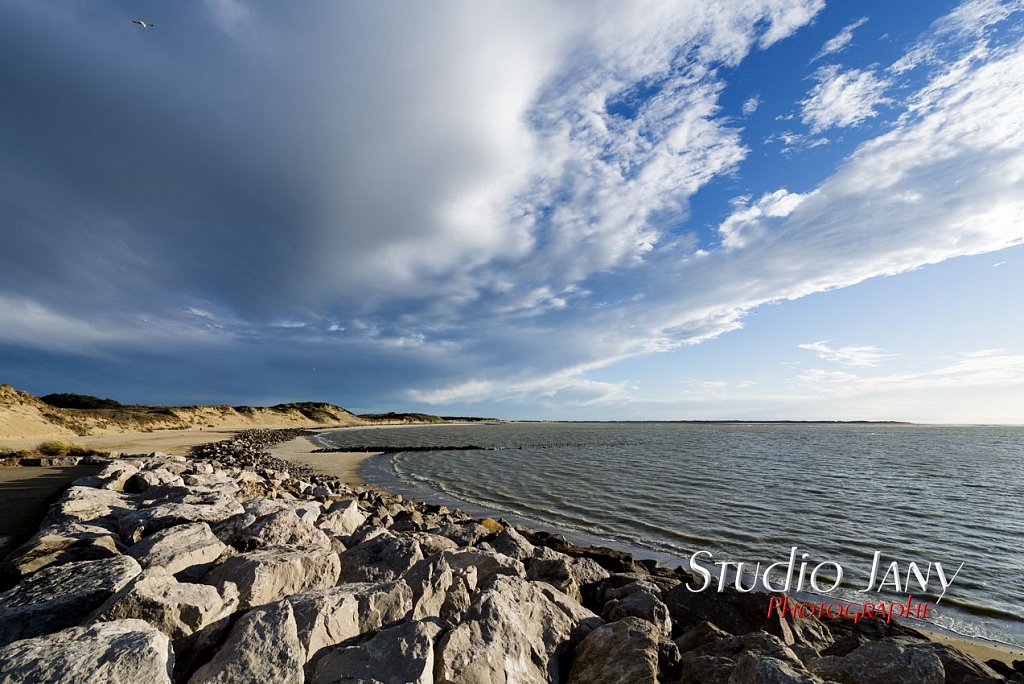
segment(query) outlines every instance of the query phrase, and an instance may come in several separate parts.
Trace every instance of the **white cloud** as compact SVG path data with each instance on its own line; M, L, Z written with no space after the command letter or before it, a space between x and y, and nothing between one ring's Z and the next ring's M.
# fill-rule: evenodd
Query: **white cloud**
M0 293L0 343L89 356L106 354L112 348L131 347L143 339L148 350L194 343L221 343L230 339L231 335L218 327L205 323L199 325L156 316L126 317L122 316L88 320L56 311L28 298Z
M915 104L888 132L862 144L831 176L784 211L765 211L774 201L790 198L786 190L768 194L754 203L740 202L722 231L733 245L686 254L656 248L643 269L630 272L630 280L613 281L623 289L614 304L585 312L574 310L544 326L518 331L521 365L513 372L521 378L524 366L535 369L531 379L516 381L525 387L531 382L571 385L589 371L625 357L699 343L742 326L743 317L758 306L852 285L874 277L898 274L959 256L992 252L1024 242L1024 43L1016 43L942 72L909 99ZM544 363L577 369L575 375L542 371ZM637 290L647 296L638 304L629 295ZM501 338L498 330L481 345ZM544 343L557 337L559 346ZM591 361L573 366L581 358Z
M936 64L942 61L942 53L951 46L986 37L994 26L1005 20L1011 15L1024 9L1024 0L964 0L948 14L935 21L929 33L889 67L889 71L895 74L901 74L925 64Z
M863 367L871 367L878 366L883 362L896 356L880 348L873 346L851 346L836 348L830 347L827 341L819 341L813 343L799 344L799 348L814 352L820 359L845 365Z
M811 63L830 55L838 53L846 49L850 44L852 40L854 31L868 21L868 17L863 17L846 26L837 34L831 38L824 44L819 52L812 58Z
M745 100L741 109L743 116L749 116L755 112L761 103L761 99L759 95L755 95Z
M763 195L756 203L750 204L750 198L740 198L734 202L734 211L719 227L718 231L722 237L722 246L728 250L742 248L764 236L765 228L764 219L784 218L794 211L807 196L796 193L790 193L785 188Z
M1005 352L998 350L985 350L980 353L966 353L943 365L922 371L906 371L877 376L860 376L850 373L823 371L807 371L795 377L799 382L815 385L826 394L850 397L886 392L910 392L924 390L944 390L967 387L1015 387L1024 386L1024 355Z
M874 72L869 70L849 69L844 71L838 66L830 65L819 68L814 74L815 84L802 102L801 121L811 127L812 133L818 133L829 128L850 126L877 115L876 108L890 101L884 94L889 85L886 80L878 78Z

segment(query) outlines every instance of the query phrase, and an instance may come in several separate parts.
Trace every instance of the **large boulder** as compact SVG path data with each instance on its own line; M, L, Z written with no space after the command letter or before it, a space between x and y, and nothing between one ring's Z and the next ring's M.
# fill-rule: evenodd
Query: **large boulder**
M307 655L307 661L325 648L342 642L361 633L360 624L360 594L347 589L353 585L344 585L340 587L312 591L290 596L284 600L292 606L298 637Z
M449 589L453 582L453 572L449 564L442 558L433 557L423 559L415 564L412 568L402 575L402 579L411 589L413 596L413 606L412 619L418 619L440 615Z
M883 640L864 643L844 657L824 656L808 663L808 668L822 678L842 684L899 684L905 682L914 682L918 684L942 684L945 680L945 669L939 656L924 644L900 643L894 640Z
M135 618L144 620L169 636L179 650L186 642L186 638L201 630L222 620L232 614L238 606L238 593L233 584L227 583L223 597L215 587L203 584L181 583L162 569L157 568L143 572L110 598L90 616L89 622L103 622L120 619Z
M12 552L5 565L19 576L30 574L50 565L87 560L97 560L118 555L124 551L124 547L117 536L105 527L86 522L64 522L50 525L42 528L28 541Z
M80 486L72 486L66 490L59 501L51 506L47 515L47 523L93 523L113 529L116 519L135 509L136 503L131 497L111 490Z
M155 533L129 548L127 552L138 560L143 567L162 567L172 574L179 575L181 579L197 579L206 573L219 558L230 553L230 549L214 535L208 523L204 522L197 522L173 526Z
M255 609L242 616L232 629L223 645L211 661L197 670L189 680L190 684L263 684L267 682L278 684L300 684L304 682L303 666L305 662L305 651L298 637L292 607L287 601Z
M679 665L681 684L701 684L705 682L731 682L740 660L749 655L759 660L769 659L784 664L785 668L779 667L773 662L746 663L743 672L744 681L789 682L784 678L775 680L769 679L759 680L755 677L775 672L780 677L788 676L792 671L803 677L810 676L794 651L777 637L762 631L751 632L735 636L729 635L719 638L724 632L709 623L702 623L676 641L687 650L682 654Z
M86 627L73 627L46 636L21 640L0 648L0 684L64 684L70 682L102 682L110 684L135 684L139 682L150 684L171 684L174 663L173 654L168 637L141 620L130 619L112 621Z
M370 639L360 644L332 649L318 662L312 682L316 684L375 684L379 682L410 684L433 684L434 654L434 640L440 630L439 626L431 622L411 621L378 632Z
M127 479L123 486L123 491L130 493L141 493L158 486L183 486L184 482L181 476L163 467L155 467L142 469Z
M568 684L618 684L622 682L633 684L657 684L659 668L659 647L663 632L651 622L635 617L627 617L621 620L603 625L591 631L576 648Z
M222 538L236 548L244 551L284 545L331 547L331 540L325 533L313 525L309 515L301 517L294 509L282 509L257 517L249 513L240 516L241 522L228 521L232 534L226 539L222 533Z
M117 530L125 543L134 543L158 531L184 523L205 522L213 526L243 512L242 506L234 497L231 488L218 486L214 487L156 487L144 494L154 497L141 502L138 510L120 516L117 522Z
M416 541L403 536L399 537L387 531L382 532L345 551L340 557L341 567L340 579L344 582L382 582L394 580L423 558L419 545Z
M50 566L24 579L12 588L0 595L0 645L53 632L76 625L139 574L142 569L132 557L117 556L112 558Z
M116 461L107 465L98 473L75 480L71 485L92 488L99 488L118 492L123 491L124 485L128 479L138 472L138 464L121 461Z
M266 604L303 591L334 586L338 581L340 564L337 553L320 547L280 547L238 554L230 557L210 571L203 579L205 583L222 586L227 582L233 582L239 589L242 608Z
M786 661L766 656L760 656L752 654L743 654L738 660L729 680L729 684L822 684L822 680L806 671L802 667Z
M497 552L525 563L529 559L534 556L535 546L525 538L514 527L507 526L484 544Z
M435 678L439 684L450 682L558 682L562 657L592 629L602 622L598 617L548 585L530 582L517 577L497 576L476 598L465 615L463 621L442 638L436 649Z
M670 635L672 626L667 606L660 598L660 593L657 587L647 581L637 581L620 588L612 589L606 593L607 600L602 611L602 616L609 621L616 621L628 616L634 616L648 621L655 625L665 637Z
M317 524L320 529L332 535L347 539L366 521L366 516L360 511L357 500L351 499L336 502L321 516Z
M474 521L468 521L460 523L451 522L441 525L435 532L456 542L459 546L466 547L474 547L480 544L481 541L494 534L492 530Z
M521 562L497 552L473 548L442 551L439 555L453 570L459 570L471 567L475 568L478 582L482 585L499 575L522 577L526 576L525 568Z

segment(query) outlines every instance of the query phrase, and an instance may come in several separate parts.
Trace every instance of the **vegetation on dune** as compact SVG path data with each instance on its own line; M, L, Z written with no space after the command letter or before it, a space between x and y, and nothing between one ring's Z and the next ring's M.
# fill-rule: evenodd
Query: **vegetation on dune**
M40 443L35 449L36 452L43 455L53 457L84 456L101 453L66 440L50 440Z
M99 398L94 396L71 393L54 393L40 397L40 400L49 405L60 408L77 409L112 409L122 407L121 403L115 400L107 398Z

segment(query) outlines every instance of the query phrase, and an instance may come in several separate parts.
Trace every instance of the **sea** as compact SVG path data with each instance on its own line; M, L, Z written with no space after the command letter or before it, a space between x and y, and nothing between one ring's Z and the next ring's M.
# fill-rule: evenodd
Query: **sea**
M794 546L797 564L807 561L809 569L827 561L843 566L842 583L818 598L863 603L905 599L908 594L931 604L926 626L1024 647L1024 427L886 424L636 423L580 423L524 422L338 430L318 436L326 448L432 448L383 454L365 462L363 477L388 491L542 529L558 531L577 542L596 543L656 559L670 567L688 566L692 556L713 574L711 590L717 588L719 561L744 562L745 572L774 563L785 573ZM877 551L883 591L857 592L867 586ZM931 567L928 590L921 592L915 574L906 575L912 561L923 574ZM830 564L821 569L818 588L827 589L838 575ZM959 569L943 596L937 576L938 562L947 580ZM896 561L901 585L897 592L892 575L882 575Z

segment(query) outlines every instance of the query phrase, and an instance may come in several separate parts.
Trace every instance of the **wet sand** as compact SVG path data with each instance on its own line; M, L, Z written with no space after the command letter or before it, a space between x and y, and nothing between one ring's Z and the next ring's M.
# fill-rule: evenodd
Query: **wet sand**
M360 474L362 463L377 453L352 452L310 453L321 446L307 437L301 437L279 444L271 449L272 455L295 464L307 466L321 474L337 477L343 482L351 486L361 486L367 484Z
M1011 666L1015 660L1024 660L1024 648L978 639L954 635L939 631L921 628L915 624L912 628L924 634L931 640L935 642L952 646L984 662L993 659L1001 661Z

